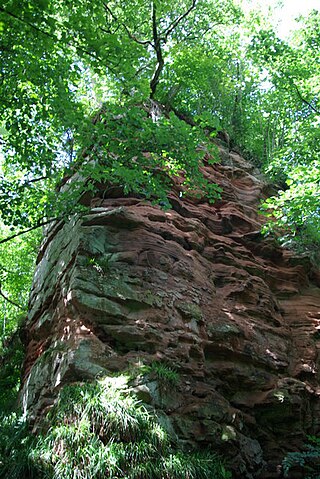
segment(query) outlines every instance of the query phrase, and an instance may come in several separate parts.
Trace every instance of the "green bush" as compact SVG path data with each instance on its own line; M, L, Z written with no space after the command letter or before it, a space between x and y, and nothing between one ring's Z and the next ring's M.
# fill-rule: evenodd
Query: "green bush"
M37 438L28 433L26 422L13 415L2 420L0 427L0 476L4 479L26 478L53 479L194 479L225 479L231 477L217 455L211 452L184 452L176 450L172 445L166 432L158 423L154 414L146 409L143 404L127 394L126 389L127 377L121 376L90 383L70 385L62 389L56 404L47 416L43 425L44 431Z

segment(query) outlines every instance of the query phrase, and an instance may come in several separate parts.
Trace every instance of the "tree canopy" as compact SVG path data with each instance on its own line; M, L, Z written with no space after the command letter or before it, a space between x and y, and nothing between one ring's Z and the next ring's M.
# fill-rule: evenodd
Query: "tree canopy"
M56 203L54 186L79 157L79 153L89 148L101 161L104 156L104 176L113 181L122 179L127 188L137 187L145 183L144 178L131 181L132 170L138 178L141 165L132 163L125 168L123 162L113 160L121 151L110 151L114 145L109 145L110 135L121 132L141 142L150 139L158 129L163 131L154 142L152 160L150 169L164 157L161 150L166 142L173 170L183 165L188 171L190 164L180 146L180 153L174 144L179 135L175 134L171 145L169 130L180 128L169 119L156 130L146 119L147 129L141 134L141 115L135 106L149 98L156 98L169 106L176 93L186 89L187 75L179 71L196 48L199 53L204 50L201 68L211 68L212 62L210 51L218 44L217 32L221 25L231 25L239 19L240 12L230 0L219 2L184 1L173 7L170 2L114 1L109 3L84 1L72 2L7 2L0 8L2 35L2 119L3 175L1 179L2 194L0 201L4 221L16 227L30 227L46 217L54 217L65 210L66 201L63 194ZM185 142L191 163L197 134L185 125L179 132L181 140ZM164 194L145 169L150 190L146 194ZM122 107L125 117L129 108L128 118L117 126L114 119L120 116ZM127 152L132 147L136 153L138 148L124 143L122 138L119 146ZM92 114L100 110L99 122L92 121ZM191 165L189 181L196 169ZM73 198L75 205L81 192ZM172 149L178 155L173 159ZM136 136L130 129L136 129Z

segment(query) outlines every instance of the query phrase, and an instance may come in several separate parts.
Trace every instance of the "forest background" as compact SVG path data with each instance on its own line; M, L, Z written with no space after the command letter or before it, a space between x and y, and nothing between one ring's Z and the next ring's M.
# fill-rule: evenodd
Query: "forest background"
M222 130L230 139L230 148L235 148L262 170L276 192L260 207L270 218L263 233L273 235L283 244L318 260L320 189L319 125L320 117L320 11L313 10L306 18L301 17L294 32L285 40L278 37L270 18L258 10L242 9L242 1L184 0L173 6L171 1L117 0L110 1L70 0L3 0L0 9L0 352L4 366L0 375L0 408L5 411L11 408L19 386L20 369L23 353L21 347L12 347L18 340L16 332L26 315L29 290L43 226L57 218L65 218L84 209L79 199L102 183L108 188L120 187L124 194L135 194L166 207L171 207L167 195L170 186L170 177L184 173L186 191L204 190L212 203L220 195L218 185L207 184L200 171L204 151L196 147L206 144L211 149L210 138ZM59 188L75 171L79 180L64 188ZM159 107L163 113L155 119L150 113ZM167 175L156 174L165 170Z

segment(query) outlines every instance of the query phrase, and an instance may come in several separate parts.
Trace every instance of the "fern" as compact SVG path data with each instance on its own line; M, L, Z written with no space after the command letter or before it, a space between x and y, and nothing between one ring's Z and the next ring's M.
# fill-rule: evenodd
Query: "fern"
M306 450L299 452L289 452L284 459L282 464L283 466L284 476L288 478L290 471L294 468L298 468L302 469L305 473L305 479L320 479L320 438L314 437L309 437L309 440L314 444L308 444L305 446Z

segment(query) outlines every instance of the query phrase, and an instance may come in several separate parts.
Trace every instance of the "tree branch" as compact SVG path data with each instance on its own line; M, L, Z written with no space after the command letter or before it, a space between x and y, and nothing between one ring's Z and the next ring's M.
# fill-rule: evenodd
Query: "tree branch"
M168 38L170 35L183 19L185 19L196 6L197 0L192 0L191 6L182 14L177 17L162 34L159 34L157 20L157 10L155 1L152 1L152 29L153 41L149 40L142 40L138 38L133 34L125 23L119 21L118 17L114 13L107 3L103 3L105 9L111 17L114 20L120 24L125 30L130 39L141 45L146 46L148 45L152 47L156 54L157 60L157 64L150 82L150 87L151 91L150 98L153 99L155 95L156 90L164 65L164 59L161 46L161 42L167 42Z
M198 126L196 122L193 119L193 118L185 114L180 112L174 107L170 105L169 106L170 110L181 120L193 127L197 127Z
M151 91L150 98L153 99L155 95L156 90L164 64L164 59L162 53L161 42L161 38L158 34L157 21L157 16L156 5L154 1L152 3L152 21L153 43L153 47L156 53L157 59L157 65L154 73L152 78L150 82L150 87Z
M294 87L295 87L296 91L298 95L298 96L302 102L309 106L313 111L319 115L320 115L320 110L318 110L308 101L304 98L303 99L302 95L297 86L294 82L292 82Z
M196 5L197 0L192 0L192 4L186 12L182 14L174 20L164 33L162 34L161 35L165 42L167 41L168 37L172 32L178 25L182 20L188 16L195 7Z
M4 300L8 302L12 305L20 309L21 310L25 310L25 309L15 302L10 299L3 293L1 288L2 288L1 282L0 284L0 295Z
M41 176L43 177L34 178L29 180L23 181L25 182L21 185L24 187L30 184L38 182L43 180L52 179L52 177L50 176Z
M52 218L52 219L39 223L36 225L21 231L10 236L2 239L0 240L0 244L3 244L10 241L15 238L22 235L39 228L59 219L60 218Z
M109 6L105 3L103 4L105 9L111 16L114 20L120 23L121 26L124 28L130 39L134 40L136 43L146 46L144 45L148 45L153 46L151 41L149 40L141 40L136 37L129 29L125 23L122 23L120 22L119 21L117 17L112 11Z
M192 3L189 9L175 19L169 26L166 31L159 35L157 23L157 14L156 5L154 1L152 3L152 21L153 41L152 45L156 53L157 59L157 65L154 73L150 83L150 87L151 91L150 98L153 99L155 95L156 90L164 65L164 60L161 46L161 42L167 42L169 36L179 24L182 20L186 18L195 7L197 0L192 0Z
M40 28L25 20L13 13L7 10L2 7L0 7L0 12L1 12L13 18L26 25L27 25L38 32L39 32L49 37L54 39L54 40L58 41L58 38L54 35L41 29Z
M221 22L217 22L209 26L201 32L202 33L198 35L194 35L192 31L184 35L183 40L183 41L187 39L190 40L195 41L201 39L203 39L204 35L215 28L216 26L223 25L223 23Z
M151 41L149 40L140 40L134 35L129 31L128 27L124 24L123 25L129 37L137 43L146 46L144 45L148 45L153 46Z

